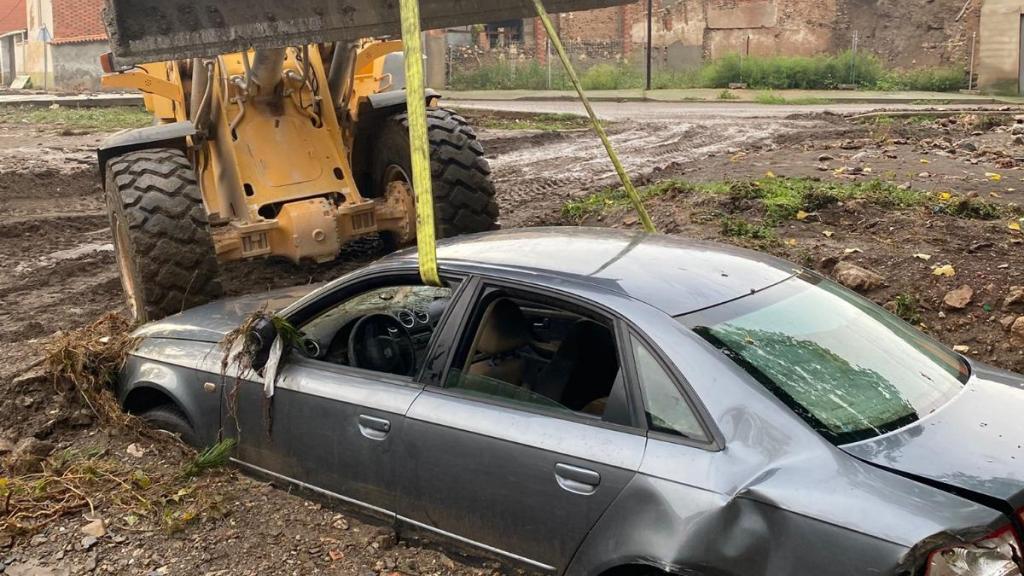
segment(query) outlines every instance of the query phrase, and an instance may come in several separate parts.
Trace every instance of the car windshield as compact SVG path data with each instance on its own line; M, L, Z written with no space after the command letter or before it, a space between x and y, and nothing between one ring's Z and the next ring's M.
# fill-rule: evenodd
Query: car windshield
M747 297L679 319L728 356L832 442L842 444L865 440L905 426L941 407L961 390L969 375L969 367L958 355L876 306L824 279L800 276Z

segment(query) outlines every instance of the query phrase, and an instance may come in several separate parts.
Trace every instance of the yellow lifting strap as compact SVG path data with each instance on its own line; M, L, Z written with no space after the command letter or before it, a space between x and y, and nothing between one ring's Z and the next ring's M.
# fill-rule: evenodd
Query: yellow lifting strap
M415 192L418 259L421 278L425 285L441 286L437 262L434 212L429 143L426 118L426 101L422 51L419 0L400 0L400 10L405 61L409 135L411 155L412 185Z
M416 198L417 228L417 243L420 275L426 285L441 286L437 262L430 153L426 119L426 105L419 7L419 0L400 0L400 9L405 60L409 132L413 187ZM557 53L587 112L594 129L604 146L626 192L639 216L645 230L650 232L656 231L639 195L619 159L603 127L596 116L541 0L533 0L537 12Z
M567 55L563 45L541 0L533 0L537 13L543 24L548 36L558 55L581 101L587 112L596 133L601 140L625 190L639 217L645 231L650 232L657 231L639 195L619 159L602 125L598 119L584 91L577 75Z

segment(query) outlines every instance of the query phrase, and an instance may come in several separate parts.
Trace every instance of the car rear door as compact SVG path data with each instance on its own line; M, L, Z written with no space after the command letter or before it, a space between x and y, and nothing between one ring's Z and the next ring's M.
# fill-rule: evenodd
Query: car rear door
M473 545L546 570L562 571L592 526L633 476L641 463L646 441L642 432L630 425L631 399L621 370L615 375L604 418L586 415L531 400L532 391L490 379L487 386L465 387L454 383L452 375L458 368L449 368L437 385L428 385L407 412L399 459L399 520L406 524ZM465 343L480 339L475 334L488 299L507 290L508 286L484 286L477 292L474 310L457 329L457 347L449 366L460 366L467 353ZM539 334L538 339L550 341L550 323L541 323L537 313L523 315ZM549 296L538 298L545 306L558 307ZM517 299L532 296L516 290ZM579 313L578 302L566 307ZM612 334L620 333L613 321Z

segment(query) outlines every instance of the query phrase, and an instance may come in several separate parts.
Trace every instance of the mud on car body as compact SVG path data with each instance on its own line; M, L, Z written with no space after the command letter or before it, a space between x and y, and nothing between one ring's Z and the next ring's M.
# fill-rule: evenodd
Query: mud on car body
M401 528L428 532L542 571L564 574L844 575L889 574L940 576L1019 574L1024 480L1022 377L968 361L854 294L785 261L738 249L653 235L586 229L537 229L470 236L440 243L444 287L426 287L417 281L415 252L401 252L302 296L309 288L210 304L144 327L118 387L125 405L204 446L223 436L237 437L236 463L253 472L305 487L380 516ZM230 400L217 343L264 302L299 329L303 338L282 360L272 401L267 403L259 376L244 380Z

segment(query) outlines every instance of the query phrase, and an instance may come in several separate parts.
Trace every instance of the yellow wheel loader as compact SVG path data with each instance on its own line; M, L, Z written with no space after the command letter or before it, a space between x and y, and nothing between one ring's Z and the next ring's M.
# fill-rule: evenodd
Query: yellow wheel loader
M374 0L106 0L104 17L114 52L104 57L104 87L141 90L155 125L118 134L103 143L98 153L121 278L130 308L138 321L153 320L219 297L222 290L218 275L219 263L273 256L320 263L336 258L345 244L375 234L391 246L409 245L416 240L416 209L412 185L402 42L367 38L390 35L400 30L397 3ZM439 237L495 229L499 212L483 148L464 118L437 105L441 95L428 90L426 98L436 232ZM532 16L531 0L421 0L423 27L436 28ZM554 11L578 10L621 4L624 0L551 0Z

